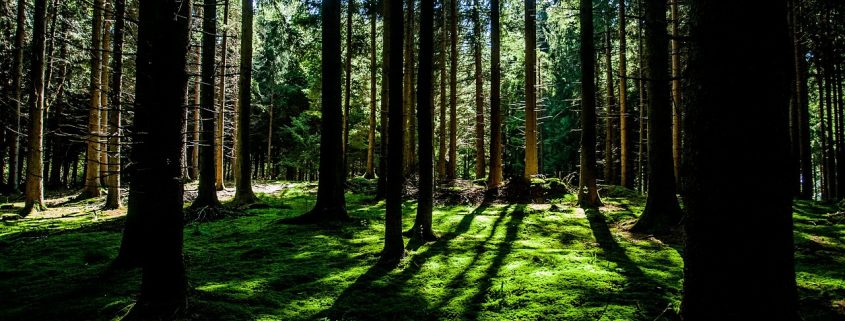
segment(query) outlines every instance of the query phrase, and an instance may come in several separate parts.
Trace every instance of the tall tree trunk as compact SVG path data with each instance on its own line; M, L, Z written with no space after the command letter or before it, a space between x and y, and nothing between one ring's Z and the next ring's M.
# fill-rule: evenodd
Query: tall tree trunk
M809 120L810 116L809 112L808 77L808 67L805 59L806 49L802 40L804 33L802 19L802 11L801 1L795 0L793 3L793 20L795 28L793 34L795 67L796 67L795 87L798 108L799 142L799 152L801 187L801 198L806 199L812 199L814 196L814 183L811 145L810 126Z
M475 103L475 178L480 180L486 176L485 160L484 127L484 104L482 58L482 41L483 37L480 16L480 5L478 0L474 0L472 16L474 31L473 47L474 57Z
M537 78L536 73L536 0L525 0L525 165L523 178L528 181L533 176L538 174L537 136L536 99L536 92L535 83Z
M275 116L274 117L275 101L275 94L274 89L271 89L270 98L270 103L268 108L269 112L268 125L268 131L267 146L266 155L272 155L273 139L273 128L274 124L273 123Z
M201 132L201 69L202 62L201 49L202 45L197 45L194 52L195 58L195 64L193 96L193 118L192 141L192 165L190 173L193 180L199 179L200 159L199 157L201 148L200 134ZM202 21L201 14L201 10L195 10L199 17L198 20Z
M133 147L131 153L135 175L131 175L128 217L134 216L139 223L140 250L143 266L141 293L137 303L128 314L127 319L157 319L170 317L186 308L187 283L183 255L183 185L181 177L181 135L185 90L188 78L185 68L188 49L191 6L188 1L140 1L139 17L136 86L136 97L134 113Z
M437 239L432 230L433 190L433 123L432 115L433 103L432 89L433 85L433 20L434 0L421 0L420 21L420 29L419 70L417 83L419 87L417 91L417 120L419 124L419 144L419 184L417 212L414 225L411 229L411 237L426 241L431 241Z
M676 195L676 186L672 168L672 108L669 84L668 65L669 59L668 55L669 41L667 32L666 9L666 0L645 0L644 15L646 30L646 60L645 71L646 83L649 100L647 113L649 133L648 140L648 193L645 209L631 231L646 233L667 233L681 221L681 211Z
M365 178L370 179L375 178L375 168L374 164L375 158L375 147L376 115L377 93L376 87L377 73L377 67L376 54L377 50L376 41L376 15L375 4L370 4L370 53L370 99L368 139L367 154L367 158Z
M109 109L110 81L109 77L111 42L111 36L109 32L112 18L112 10L107 2L103 2L103 27L102 34L101 59L100 76L101 88L99 93L100 101L100 132L99 159L100 169L99 176L101 185L108 189L109 163L108 157Z
M638 107L639 113L638 145L637 168L638 172L640 193L645 193L647 190L648 173L645 167L646 161L644 156L647 151L647 144L646 144L648 132L647 122L645 117L646 103L645 81L643 71L645 64L644 59L643 38L644 40L643 29L643 19L638 19L638 47L637 52L638 66L637 70L638 76L637 84L639 96ZM643 17L643 0L638 0L638 14Z
M21 167L19 160L20 148L21 116L21 112L23 84L22 80L23 74L23 57L26 21L26 0L18 0L17 7L17 16L14 48L13 67L13 77L12 81L13 95L13 128L11 128L8 139L10 143L9 150L9 170L8 183L11 191L15 192L19 190L19 171Z
M354 0L347 0L346 33L346 44L345 42L346 51L344 69L345 76L344 77L344 98L343 121L343 144L342 149L344 181L348 175L348 155L350 122L349 121L351 96L352 59L352 17L355 9L354 4Z
M217 141L215 133L216 106L215 101L215 90L214 86L217 25L217 15L216 0L203 0L202 45L200 103L201 128L200 147L198 194L191 206L195 210L206 206L215 207L220 205L216 191L216 171L218 159L215 155Z
M110 91L112 105L109 115L109 126L110 130L109 135L108 154L109 158L108 162L109 166L108 186L107 197L105 207L111 209L119 208L121 195L120 188L120 183L121 165L120 161L122 128L121 119L122 103L121 99L122 91L123 63L123 50L125 19L125 0L114 0L114 32L113 55L114 56L111 93Z
M322 100L321 105L322 111L320 153L319 176L317 199L313 209L303 215L286 220L286 222L296 224L340 222L345 222L349 220L344 195L344 184L345 180L342 157L336 157L337 151L342 149L342 136L341 75L342 71L341 54L340 0L326 0L321 3L322 27Z
M449 7L450 13L450 87L449 146L449 159L447 169L447 180L453 180L457 178L457 163L458 159L457 152L457 72L458 62L457 51L458 33L457 24L458 4L457 0L450 0L450 5Z
M389 95L389 86L390 82L389 77L390 55L390 33L389 22L390 18L387 7L386 2L382 1L383 28L382 33L382 75L380 113L380 140L379 173L377 187L376 200L385 199L387 195L388 159L388 117Z
M629 188L633 188L634 184L631 157L630 131L629 124L629 114L627 102L627 55L626 11L625 0L619 0L619 10L618 14L619 28L619 114L620 150L620 184L624 187Z
M51 167L47 185L51 188L58 188L63 187L61 173L63 165L68 162L66 161L69 151L69 146L65 143L67 139L60 135L56 135L53 139L54 148L53 146L52 160L53 166ZM67 77L68 69L68 46L67 42L62 42L60 49L59 58L61 65L60 78L62 80L56 90L56 98L54 98L54 102L62 96L64 91L64 84ZM64 120L64 110L65 104L58 104L53 112L53 116L50 122L52 129L55 133L61 133L61 127ZM62 34L65 38L69 36L69 29L67 21L62 21Z
M582 84L581 93L581 104L582 108L581 117L582 134L580 144L581 149L578 200L581 207L599 207L602 203L597 192L596 179L596 157L595 153L596 137L596 117L595 70L594 40L592 0L580 0L579 10L580 14L580 38L581 42L580 55L582 68L581 79Z
M251 187L250 137L249 133L251 114L251 88L253 57L253 17L254 13L252 0L241 0L241 23L240 58L240 74L238 90L238 122L236 131L237 161L235 170L235 190L234 203L243 206L258 201Z
M497 187L502 184L503 180L502 155L502 127L500 89L501 85L501 76L500 53L501 47L500 0L491 0L491 11L490 15L491 23L491 78L490 101L491 124L490 127L490 169L488 182L490 187Z
M818 85L818 96L819 124L819 138L821 145L819 164L820 168L820 178L821 196L822 200L826 200L830 198L828 151L827 153L828 144L827 127L829 124L826 120L825 114L824 101L825 92L824 87L823 72L820 61L816 60L816 82Z
M437 176L439 181L445 180L447 176L447 155L448 151L446 143L448 139L446 125L447 127L447 120L446 116L448 107L447 102L447 87L446 83L447 71L446 57L448 52L447 45L447 39L448 35L446 15L447 8L445 0L441 0L440 21L440 39L439 66L440 76L439 74L440 90L439 95L440 101L438 137L438 147Z
M224 151L225 141L225 122L226 100L227 63L228 52L228 36L229 0L223 0L224 4L223 21L223 30L221 42L221 60L218 91L218 106L216 124L215 131L216 129L215 156L215 190L220 191L225 189L224 182L224 165L225 155Z
M384 2L385 8L385 30L389 30L389 44L390 64L388 72L389 90L389 123L388 157L390 157L388 164L387 194L385 216L385 241L379 264L387 266L396 266L404 255L404 241L402 235L402 193L404 182L403 168L404 122L403 89L403 55L404 39L403 35L404 23L402 16L403 0L389 0Z
M608 18L607 27L607 31L605 35L605 62L606 68L605 72L607 89L606 94L606 109L605 126L606 130L605 137L605 171L604 175L607 184L617 184L616 176L614 150L616 146L615 133L616 135L616 128L615 124L616 116L615 106L616 100L614 96L615 92L613 78L612 54L611 41L610 22Z
M34 4L32 47L32 61L30 70L31 88L29 106L30 123L29 130L29 149L27 157L27 172L25 196L25 204L21 215L25 216L34 212L45 210L43 191L43 175L42 160L43 144L43 121L44 107L45 41L46 0L36 0Z
M682 127L681 129L682 105L681 70L680 28L680 20L678 4L679 0L670 0L671 19L671 69L672 73L671 88L672 92L671 96L672 102L672 147L673 165L675 181L676 186L682 186L681 173Z
M790 175L788 153L788 74L789 50L785 0L762 0L735 2L696 0L691 5L689 76L691 75L686 122L685 162L690 174L685 195L686 215L685 219L684 282L681 316L682 320L799 320L793 254L792 198L789 187ZM724 200L741 196L745 202L735 202L726 207ZM755 20L747 19L753 13Z
M102 67L101 55L100 51L103 13L103 0L94 0L93 6L91 54L90 92L91 94L88 124L88 136L86 140L87 147L85 185L80 197L97 197L101 195L100 186L100 161L101 137L100 126L101 108L101 76L100 71Z

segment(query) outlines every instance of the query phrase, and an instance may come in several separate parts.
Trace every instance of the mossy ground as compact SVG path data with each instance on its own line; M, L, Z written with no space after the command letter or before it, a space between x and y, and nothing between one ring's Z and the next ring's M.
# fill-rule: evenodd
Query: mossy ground
M679 305L682 281L682 246L676 241L630 235L622 230L642 209L642 198L605 198L605 208L587 212L574 208L571 196L546 204L483 204L479 206L443 206L435 208L434 225L441 239L429 244L408 244L408 255L399 268L390 271L374 267L383 241L383 203L370 203L371 195L347 193L348 206L356 223L334 228L282 225L277 220L303 213L313 205L315 184L293 184L259 196L272 207L248 211L254 215L193 224L185 227L185 256L192 291L186 320L664 320L672 318ZM140 272L103 273L117 253L120 240L120 211L103 213L89 202L65 204L24 220L3 222L0 226L0 320L107 320L119 318L137 298ZM801 312L806 320L842 320L845 295L845 220L833 207L811 202L795 203L797 276L801 298ZM405 228L412 226L415 204L409 201L405 207Z

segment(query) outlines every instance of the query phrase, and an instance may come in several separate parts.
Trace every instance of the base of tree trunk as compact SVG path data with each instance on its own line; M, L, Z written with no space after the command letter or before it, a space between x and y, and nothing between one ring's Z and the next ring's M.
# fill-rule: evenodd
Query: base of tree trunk
M176 299L150 301L141 299L127 312L128 313L119 319L122 321L135 321L158 320L170 320L179 319L185 312L187 308L187 302L185 298L174 298Z
M391 249L385 248L381 253L378 261L376 265L383 268L393 269L399 265L406 254L404 248L395 249Z
M116 210L122 208L122 207L119 201L113 200L108 200L108 198L102 209L105 210Z
M99 187L95 189L83 189L77 196L73 198L74 201L78 201L85 200L102 196L103 194Z
M197 206L193 205L186 210L184 214L184 221L189 223L192 222L207 222L214 221L226 218L246 216L246 213L218 204L215 206Z
M438 240L440 238L430 229L423 229L421 226L415 225L412 228L404 232L403 231L403 236L410 237L411 239L415 239L424 243L433 242Z
M260 206L260 201L256 195L251 191L247 191L249 192L236 193L230 204L232 207L240 209L245 209L258 208L252 206Z
M279 224L300 225L318 224L321 225L339 225L352 222L352 219L348 215L346 209L342 208L329 208L319 209L315 207L314 209L299 216L277 220Z
M376 177L374 173L366 173L363 177L366 179L375 179Z
M661 202L663 205L646 204L646 207L635 224L629 229L633 233L643 234L662 235L671 234L674 230L678 228L681 222L682 212L677 201L668 200ZM655 204L659 201L653 201Z
M32 214L33 214L47 210L47 207L43 204L35 202L31 202L33 203L27 203L24 207L18 214L22 217L26 217Z
M133 255L129 254L119 253L117 257L109 266L106 271L123 271L136 269L141 267L141 262L139 252Z

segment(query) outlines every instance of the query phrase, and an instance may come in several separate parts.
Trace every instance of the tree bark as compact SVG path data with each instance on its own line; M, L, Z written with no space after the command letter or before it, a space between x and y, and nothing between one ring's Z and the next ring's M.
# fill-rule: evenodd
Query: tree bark
M681 315L682 320L799 320L793 254L792 196L789 187L791 177L788 140L789 46L785 1L758 0L739 2L697 0L691 2L689 84L686 94L688 105L686 117L685 166L689 171L685 200L687 214L685 218L684 282ZM726 206L723 200L739 196L746 200ZM755 20L747 19L753 13Z
M675 177L672 171L672 116L671 94L669 86L668 63L669 38L667 32L666 9L666 0L646 0L644 10L645 25L646 29L645 46L646 63L645 67L646 87L649 99L647 112L649 133L648 140L648 193L645 209L631 230L635 232L660 234L667 233L681 221L681 212L676 193Z
M27 172L25 196L25 204L22 212L23 216L39 211L45 210L43 191L43 170L42 166L43 138L44 94L44 82L45 41L46 0L36 0L34 3L32 49L32 61L30 70L31 88L29 106L30 123L29 130L29 149L27 157Z
M93 6L91 54L90 92L91 94L88 124L88 136L86 140L87 145L86 168L85 185L80 197L84 198L93 197L97 197L101 195L100 186L100 157L99 155L102 143L101 140L100 123L101 111L101 76L100 71L102 67L101 55L100 51L103 13L103 0L94 0Z
M620 184L624 187L629 188L633 188L634 184L632 166L631 148L630 139L629 114L627 100L627 35L626 31L627 23L625 0L619 0L619 11L618 13L619 29L619 108L620 156Z
M675 185L679 187L682 186L681 173L682 127L681 129L682 105L681 70L680 27L680 19L678 5L679 0L670 0L671 20L671 50L672 54L671 59L671 69L672 73L671 88L672 92L671 96L672 100L672 150Z
M380 149L377 191L375 198L377 200L386 198L387 193L388 143L388 116L389 94L390 39L389 16L387 9L387 5L382 1L383 28L382 33L382 75L380 113Z
M20 146L21 118L21 112L23 84L22 80L23 74L23 57L26 21L26 0L18 0L17 7L17 16L14 49L12 89L13 87L13 108L14 116L12 125L14 126L10 131L8 139L10 141L9 152L9 171L8 182L11 192L18 192L20 183L19 180L19 171L21 167L19 162Z
M433 85L433 20L434 0L421 0L420 21L420 36L419 65L417 99L417 120L419 124L418 144L419 148L419 166L418 205L414 224L411 230L411 237L424 241L431 241L436 239L432 229L433 189L433 123L432 115L433 103L432 89Z
M439 54L440 88L439 97L440 101L438 138L438 150L437 175L438 181L444 181L447 176L447 155L448 151L446 143L448 139L446 126L447 120L446 116L448 107L447 102L447 86L446 75L447 69L446 58L448 50L447 43L447 35L448 35L446 15L447 8L445 0L441 2L440 17L440 50Z
M473 41L474 63L475 97L475 175L476 179L483 179L486 175L485 159L484 128L484 103L482 57L482 41L483 37L480 16L480 4L478 0L474 0L472 16L474 27L474 37Z
M101 60L100 77L101 87L99 95L100 99L100 135L99 156L100 171L99 175L102 186L108 190L109 178L109 167L110 167L108 155L109 112L110 106L109 102L110 88L109 70L110 66L111 36L109 32L112 18L112 10L108 8L109 3L103 2L103 28L102 33Z
M503 180L502 155L502 128L500 88L501 86L501 76L500 53L501 47L500 0L491 0L491 11L490 15L491 23L491 78L490 101L491 124L490 127L490 170L489 174L488 185L495 188L502 184Z
M579 10L580 14L580 37L581 41L580 56L582 67L581 79L582 85L581 96L581 104L582 108L581 117L582 134L580 144L581 149L578 200L580 206L589 208L601 206L602 202L599 197L596 184L596 157L595 153L596 137L596 118L595 71L594 39L592 0L580 0Z
M389 51L391 64L388 70L389 91L389 126L388 155L390 159L388 163L387 195L385 217L385 243L379 262L382 265L391 267L396 266L404 255L404 241L402 235L402 191L404 183L403 167L404 123L403 88L403 66L402 61L404 42L403 32L404 28L404 22L402 18L402 0L389 0L384 2L385 6L385 25L390 37L389 43L390 47Z
M215 91L214 86L217 25L217 15L216 0L204 0L203 5L201 74L200 95L200 111L202 131L200 139L200 149L198 194L191 206L192 210L204 207L216 207L220 205L216 191L216 171L218 159L215 155L217 141L215 133L215 120L216 116Z
M377 95L376 82L377 78L376 43L376 15L375 5L371 3L370 32L370 82L370 101L368 139L367 154L367 158L365 178L370 179L375 178L375 168L374 164L375 158L375 149L376 113Z
M235 182L236 191L233 202L241 206L251 204L258 201L251 187L251 181L250 139L251 99L251 88L253 57L253 0L242 0L241 22L240 57L240 71L238 99L238 123L236 133L237 156Z
M457 178L457 84L457 70L458 64L457 49L458 33L457 24L458 4L457 0L450 0L450 5L449 7L450 13L450 87L449 146L449 160L447 164L447 180L453 180Z
M538 174L537 135L536 101L536 92L535 83L537 78L536 73L536 0L525 0L525 165L523 178L528 182L533 176Z
M607 184L613 185L617 184L616 176L614 150L616 146L615 133L616 135L616 124L615 126L616 115L615 106L616 100L614 96L615 92L613 79L612 52L610 34L610 23L608 18L607 27L607 31L605 35L605 62L606 68L605 72L607 89L606 94L606 109L605 126L606 130L605 137L605 171L604 175Z
M220 191L225 190L224 177L224 163L225 155L224 151L225 141L225 122L226 100L227 59L228 55L228 36L229 0L223 0L224 4L223 21L223 29L221 43L221 61L219 79L217 117L215 131L216 129L215 156L215 190Z
M354 6L354 0L347 0L346 33L345 45L346 51L344 69L345 76L344 79L344 98L343 121L343 139L342 148L343 170L344 181L348 175L348 155L350 122L349 121L351 96L352 59L352 18L354 10L356 10Z
M121 121L122 103L121 99L122 91L123 63L123 49L125 22L125 0L114 0L114 32L113 55L114 56L111 93L110 91L112 105L109 115L109 145L108 152L109 158L108 162L109 166L108 186L107 197L105 207L111 209L121 208L120 200L121 196L120 185L121 163L121 146L122 126Z

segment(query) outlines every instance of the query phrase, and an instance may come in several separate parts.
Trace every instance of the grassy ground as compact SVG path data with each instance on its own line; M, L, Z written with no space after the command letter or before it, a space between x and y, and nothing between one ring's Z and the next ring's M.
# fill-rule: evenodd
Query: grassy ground
M188 225L185 229L185 253L192 292L187 320L671 320L679 303L682 278L682 247L677 240L636 237L623 231L641 210L641 198L609 198L602 210L585 212L573 207L570 198L555 200L550 204L483 204L479 206L437 206L433 222L441 240L427 244L408 244L408 255L399 268L389 271L374 267L383 241L383 204L369 204L367 194L346 194L354 224L330 229L277 224L277 219L301 214L313 204L315 185L295 184L281 188L268 188L261 197L274 208L249 211L252 216ZM137 296L139 272L102 273L116 254L120 241L121 211L100 213L92 203L55 199L51 211L19 221L4 221L0 227L0 320L111 320L123 314ZM795 205L797 277L800 288L802 314L806 320L845 320L845 237L843 216L832 207L801 201ZM415 206L411 201L405 205L406 229L411 225Z

